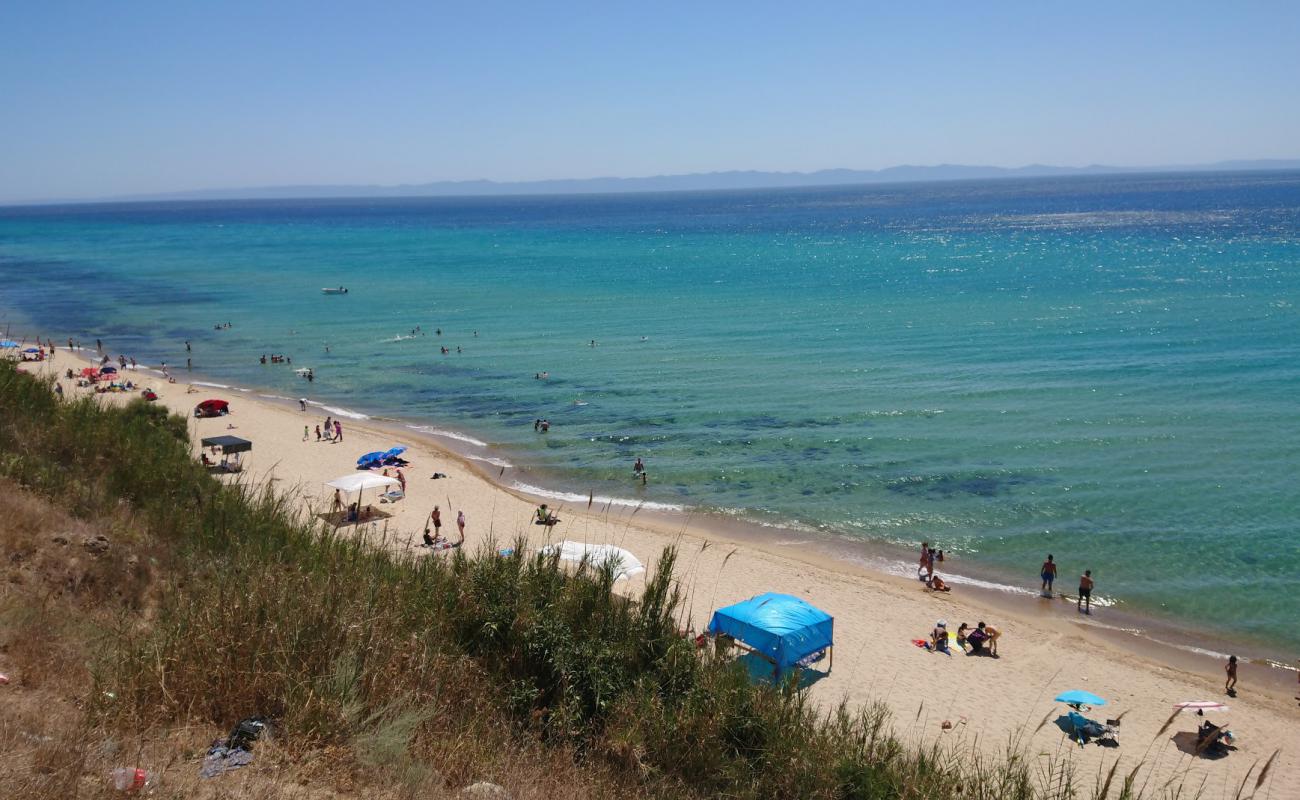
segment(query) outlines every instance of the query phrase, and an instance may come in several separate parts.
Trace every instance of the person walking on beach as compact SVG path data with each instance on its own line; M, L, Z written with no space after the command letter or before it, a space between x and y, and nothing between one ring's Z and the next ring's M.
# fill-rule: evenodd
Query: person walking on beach
M341 422L337 420L334 421L335 439L336 442L342 442L342 435L343 437Z
M304 428L302 440L307 441L309 437L309 427L306 425L304 425Z
M440 529L442 524L439 506L436 504L430 515L430 521L434 529L434 539L437 540L440 536Z
M318 424L315 429L316 442L320 442L322 438L321 428Z
M934 567L934 552L929 546L928 541L923 541L921 548L921 552L918 569L918 578L927 582L933 577Z
M399 482L399 485L404 496L406 490L406 479L401 469L399 467L396 471L396 477Z
M1238 660L1235 655L1231 655L1225 665L1226 680L1225 683L1225 693L1231 697L1236 697L1236 692Z
M1044 597L1051 597L1053 589L1054 580L1056 576L1057 568L1052 554L1048 554L1046 560L1041 567L1040 574L1042 581L1041 591Z
M460 539L463 542L465 534L466 517L462 509L458 513L456 522L458 527Z
M1091 594L1094 584L1090 570L1085 570L1084 574L1080 578L1079 593L1077 604L1077 610L1090 614L1091 602Z

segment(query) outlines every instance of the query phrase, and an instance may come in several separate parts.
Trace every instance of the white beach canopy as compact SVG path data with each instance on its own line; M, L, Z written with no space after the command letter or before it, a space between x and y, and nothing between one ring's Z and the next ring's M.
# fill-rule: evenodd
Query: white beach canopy
M401 484L396 478L364 472L353 472L326 483L325 485L349 493L362 490L387 486L397 486Z
M615 581L645 573L645 566L629 550L606 544L590 544L566 540L556 544L546 545L538 551L546 555L558 552L560 559L565 561L580 562L585 560L594 567L601 568L608 564L613 565Z
M349 493L356 492L361 492L366 489L396 486L400 486L400 482L396 478L365 472L354 472L325 483L326 486ZM358 493L357 506L361 507L361 495Z

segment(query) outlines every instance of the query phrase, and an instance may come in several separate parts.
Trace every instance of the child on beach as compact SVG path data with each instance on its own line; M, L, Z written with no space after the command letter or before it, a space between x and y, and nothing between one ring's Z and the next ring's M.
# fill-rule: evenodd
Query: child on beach
M462 542L465 534L464 531L466 523L466 517L463 510L459 510L457 518L457 524Z
M1225 665L1226 678L1225 685L1225 693L1231 697L1236 697L1235 687L1237 682L1237 673L1238 661L1237 656L1233 655L1229 657L1228 661Z
M965 622L961 622L957 630L956 637L956 641L960 649L965 653L967 653L967 638L969 630L969 626Z
M309 428L306 424L304 427L302 440L307 441L309 437Z
M322 438L321 428L319 424L315 428L315 432L316 442L320 442Z

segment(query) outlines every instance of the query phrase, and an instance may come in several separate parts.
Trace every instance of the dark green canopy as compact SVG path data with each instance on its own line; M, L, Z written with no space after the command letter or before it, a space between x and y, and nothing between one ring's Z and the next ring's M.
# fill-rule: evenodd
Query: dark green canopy
M200 441L203 447L215 447L221 450L225 454L229 454L250 451L252 447L252 442L238 437L230 436L227 435L204 438Z

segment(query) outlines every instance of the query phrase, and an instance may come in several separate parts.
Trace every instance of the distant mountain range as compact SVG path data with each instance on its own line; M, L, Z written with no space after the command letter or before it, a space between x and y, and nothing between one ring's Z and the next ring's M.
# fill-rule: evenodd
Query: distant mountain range
M1202 171L1300 170L1300 159L1225 160L1211 164L1132 167L1093 165L1082 167L1066 167L1035 164L1016 168L941 164L933 166L902 165L878 170L831 169L807 172L730 171L629 178L608 177L507 182L484 180L453 181L392 185L300 185L185 191L111 198L116 201L404 197L583 194L777 188L1009 178Z

